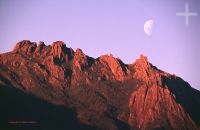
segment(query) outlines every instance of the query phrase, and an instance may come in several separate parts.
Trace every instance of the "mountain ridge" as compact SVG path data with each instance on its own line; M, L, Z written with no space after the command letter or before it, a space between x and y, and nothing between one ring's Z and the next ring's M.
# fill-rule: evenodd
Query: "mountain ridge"
M200 112L198 111L200 108L200 92L194 89L186 82L180 78L158 69L149 62L146 56L141 55L133 64L126 64L118 58L116 58L111 55L104 55L94 58L88 56L80 49L73 50L73 49L66 46L64 42L60 41L56 41L51 45L46 46L43 41L38 44L27 40L23 40L15 45L13 51L6 53L0 55L0 86L18 89L23 92L55 105L61 105L76 111L75 118L81 123L94 129L111 129L115 130L124 128L129 129L139 129L143 130L150 129L200 129Z

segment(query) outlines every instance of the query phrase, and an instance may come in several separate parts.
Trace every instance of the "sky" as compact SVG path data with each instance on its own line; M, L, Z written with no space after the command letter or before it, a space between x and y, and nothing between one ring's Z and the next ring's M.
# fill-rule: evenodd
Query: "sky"
M142 54L146 55L152 64L165 71L178 76L189 82L191 86L199 90L200 90L200 0L55 0L0 0L0 53L11 51L16 43L22 40L30 40L34 42L44 41L47 45L58 40L64 41L68 47L72 47L75 51L77 48L81 48L85 54L96 58L104 54L111 54L121 59L127 64L131 64ZM185 12L185 4L188 3L189 8L189 12L197 13L197 16L189 16L189 24L185 25L185 16L177 16L176 13L181 13ZM149 36L144 33L144 23L148 20L153 20L152 34Z

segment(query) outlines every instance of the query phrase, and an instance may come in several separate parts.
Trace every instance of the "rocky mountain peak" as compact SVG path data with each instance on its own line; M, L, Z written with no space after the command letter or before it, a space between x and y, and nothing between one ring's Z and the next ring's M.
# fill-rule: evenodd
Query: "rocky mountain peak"
M148 79L149 75L149 74L151 71L151 66L149 62L148 61L147 57L143 55L140 55L140 58L135 61L133 65L134 67L135 72L134 75L136 78L141 79L143 80Z
M77 50L75 51L73 60L74 66L78 67L80 69L78 70L82 70L87 66L88 66L87 56L84 54L82 50L78 48L79 49L75 49Z
M61 41L57 41L52 44L51 53L53 56L59 59L64 59L67 51L67 48L65 44L63 44L65 43Z
M68 61L72 59L74 52L72 48L67 48L64 42L60 41L53 42L53 44L48 46L46 46L44 42L40 41L37 47L37 43L29 41L30 40L24 40L19 42L15 45L15 46L13 50L14 54L16 51L17 53L30 54L34 56L35 57L43 57L53 56L54 58L55 59L59 61L59 62Z
M75 52L75 56L81 57L85 57L85 55L81 49L79 48L77 48Z
M18 42L15 46L13 50L13 52L18 52L22 53L29 54L34 52L37 46L38 45L34 42L32 42L28 40L25 40Z
M150 63L149 62L147 57L143 55L140 55L140 58L136 60L134 64L133 64L135 72L134 74L134 78L135 78L151 86L153 84L159 85L159 87L162 83L161 79L161 75L167 75L162 71L158 70L157 68Z
M44 42L40 41L36 49L35 48L35 52L41 54L44 49L45 47L46 49L46 46Z
M99 58L100 62L107 65L108 66L115 77L115 79L119 80L123 80L126 74L127 70L127 69L124 63L120 60L116 58L111 55L104 55Z
M134 66L138 69L143 70L141 69L145 70L148 70L151 66L151 64L149 62L147 57L142 54L141 54L139 59L136 60L134 64Z

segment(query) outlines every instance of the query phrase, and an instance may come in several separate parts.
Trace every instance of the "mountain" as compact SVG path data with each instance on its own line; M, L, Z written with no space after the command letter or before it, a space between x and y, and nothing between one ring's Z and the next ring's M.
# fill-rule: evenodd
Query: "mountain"
M145 56L141 55L140 58L131 64L124 64L121 60L110 55L104 55L95 59L84 54L81 49L74 50L68 47L61 41L55 42L51 45L46 46L42 41L38 44L25 40L16 44L13 51L5 53L0 55L0 122L0 129L48 129L91 130L95 129L102 130L181 130L200 130L200 92L191 87L188 83L181 78L163 71L152 65ZM23 123L23 121L34 121L34 123ZM11 123L13 121L14 121L19 123Z

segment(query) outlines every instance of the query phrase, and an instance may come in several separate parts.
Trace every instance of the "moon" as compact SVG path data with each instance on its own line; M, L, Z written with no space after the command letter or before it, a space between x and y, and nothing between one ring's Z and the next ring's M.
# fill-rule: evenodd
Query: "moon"
M154 22L153 20L149 20L145 22L144 25L144 30L145 34L149 36L153 34L152 33Z

